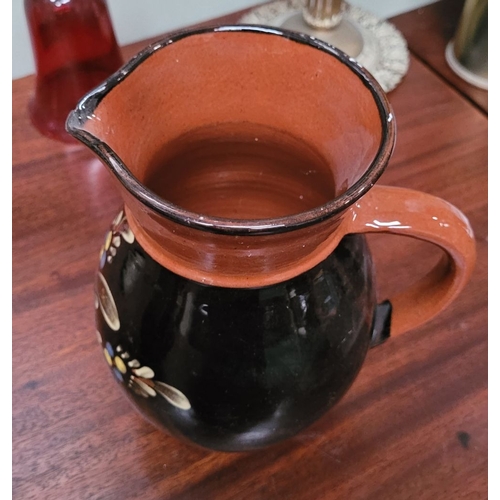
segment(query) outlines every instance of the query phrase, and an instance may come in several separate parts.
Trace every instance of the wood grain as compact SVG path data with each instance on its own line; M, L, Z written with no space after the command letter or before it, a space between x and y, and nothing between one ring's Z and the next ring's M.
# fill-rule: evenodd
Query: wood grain
M412 56L410 69L402 84L389 95L398 122L398 139L394 157L380 182L422 190L447 199L467 214L477 237L478 261L472 280L454 304L430 323L370 351L365 365L350 391L333 411L294 439L262 451L245 454L215 453L192 447L162 434L139 417L122 395L103 359L95 338L92 289L99 248L106 230L121 202L104 167L84 147L63 145L40 137L30 124L26 109L34 78L13 81L13 489L17 499L292 499L487 499L487 117L418 59ZM369 238L377 262L380 298L396 291L431 266L439 254L432 246L387 235ZM140 48L137 44L124 51L129 55Z

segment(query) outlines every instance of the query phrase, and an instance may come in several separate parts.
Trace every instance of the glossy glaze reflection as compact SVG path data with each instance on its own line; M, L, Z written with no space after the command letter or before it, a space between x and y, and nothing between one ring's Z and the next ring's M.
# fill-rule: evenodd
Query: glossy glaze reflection
M293 435L317 419L336 403L352 383L362 364L370 343L375 304L371 261L364 238L357 235L347 236L326 261L300 276L275 286L240 290L206 286L180 277L157 264L135 241L123 213L116 218L111 231L106 235L96 281L96 318L102 352L117 381L149 420L168 432L207 448L230 451L260 448Z

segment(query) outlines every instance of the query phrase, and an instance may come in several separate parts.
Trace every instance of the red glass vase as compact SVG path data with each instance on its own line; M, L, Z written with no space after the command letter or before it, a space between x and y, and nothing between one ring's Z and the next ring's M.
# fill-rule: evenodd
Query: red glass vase
M65 122L69 113L86 93L97 86L124 63L117 44L107 6L105 0L24 0L25 13L27 18L36 66L36 82L35 91L29 105L29 112L32 123L43 135L66 142L73 142L73 138L65 131Z

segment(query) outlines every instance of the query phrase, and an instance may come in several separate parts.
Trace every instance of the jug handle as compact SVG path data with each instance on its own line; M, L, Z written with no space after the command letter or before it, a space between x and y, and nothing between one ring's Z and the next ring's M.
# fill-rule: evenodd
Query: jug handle
M390 336L399 335L430 320L450 304L457 296L468 281L474 267L476 256L475 240L471 226L464 214L451 204L439 198L426 193L409 189L386 186L375 186L350 208L351 216L348 220L348 233L357 233L380 232L407 236L433 243L444 250L444 255L430 272L411 286L389 299L392 309L390 321Z

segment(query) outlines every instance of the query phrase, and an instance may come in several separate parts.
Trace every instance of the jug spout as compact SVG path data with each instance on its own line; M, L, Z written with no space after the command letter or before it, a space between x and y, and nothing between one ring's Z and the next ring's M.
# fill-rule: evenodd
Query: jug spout
M67 131L94 151L109 168L122 195L129 224L141 245L156 261L180 275L203 283L234 287L264 286L277 283L306 271L326 258L337 246L349 221L349 207L376 183L390 156L395 141L394 121L387 99L376 82L342 52L312 39L307 46L299 35L251 26L224 26L179 33L147 47L94 91L86 95L67 119ZM316 49L320 62L310 58L312 48ZM336 98L339 92L345 96L342 102ZM311 77L302 78L305 70Z

